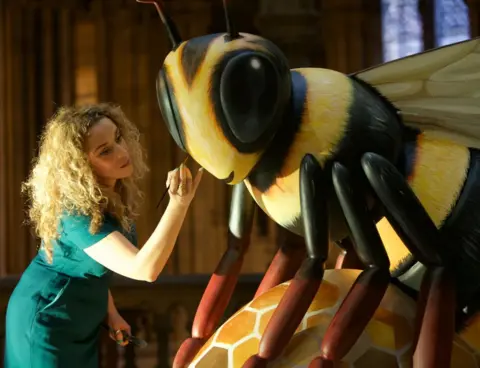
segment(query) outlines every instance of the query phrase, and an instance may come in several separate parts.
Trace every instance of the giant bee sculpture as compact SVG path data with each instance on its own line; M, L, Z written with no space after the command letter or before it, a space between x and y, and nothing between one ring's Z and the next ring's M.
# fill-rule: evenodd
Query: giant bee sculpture
M341 242L348 238L365 267L330 324L319 352L311 367L327 367L355 342L379 304L389 284L395 282L419 300L418 345L436 347L423 350L420 367L449 367L452 336L479 309L480 277L480 38L428 51L348 75L322 68L290 69L285 56L275 44L260 36L236 32L224 0L227 31L182 41L173 22L166 14L160 1L136 0L156 5L173 48L166 57L156 82L158 101L165 122L176 144L215 177L234 187L231 208L229 245L206 289L193 324L193 336L184 343L177 354L175 367L184 367L213 333L231 297L248 243L255 203L281 226L305 238L307 256L296 273L262 336L259 352L248 360L245 367L263 367L280 353L295 331L321 283L330 242ZM287 257L281 262L272 262L256 295L288 278L293 259ZM405 251L394 259L390 256L395 250L383 243L376 224L385 217L405 244Z

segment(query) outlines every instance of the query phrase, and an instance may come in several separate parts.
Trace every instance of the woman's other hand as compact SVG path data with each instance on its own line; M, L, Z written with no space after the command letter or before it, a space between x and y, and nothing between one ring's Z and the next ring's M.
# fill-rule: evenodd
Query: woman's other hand
M131 335L131 327L123 318L118 312L108 312L108 325L110 328L110 332L109 336L120 345L123 346L127 345L130 342L126 338Z
M183 206L189 206L194 197L203 174L203 168L199 169L194 179L192 181L192 174L188 167L182 163L179 168L171 171L168 174L166 185L169 190L170 201Z

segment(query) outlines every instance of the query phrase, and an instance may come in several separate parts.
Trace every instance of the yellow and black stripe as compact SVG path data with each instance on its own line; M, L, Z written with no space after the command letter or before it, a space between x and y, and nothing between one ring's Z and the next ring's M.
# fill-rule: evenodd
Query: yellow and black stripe
M427 133L405 128L403 152L396 165L400 172L404 175L413 191L435 224L442 231L446 230L444 225L452 212L455 208L466 179L469 168L469 149L448 141L430 138ZM377 225L388 252L392 266L393 276L402 274L416 263L410 253L389 225L382 221Z
M313 154L322 165L330 165L334 160L339 161L355 170L360 170L360 158L364 152L375 152L396 163L401 149L403 128L394 108L363 84L341 73L324 69L305 68L292 71L293 96L291 106L280 130L248 178L247 185L259 205L279 224L299 234L303 233L300 217L299 169L302 158L308 153ZM342 216L333 215L332 226L339 224L339 230L331 229L332 239L337 241L344 232ZM334 199L334 193L328 196Z
M478 225L480 221L480 151L460 145L444 139L439 139L434 136L430 136L428 132L417 132L414 138L406 143L403 170L412 189L441 233L441 237L449 251L450 258L455 271L459 298L459 305L464 305L475 300L474 296L480 291L480 231Z

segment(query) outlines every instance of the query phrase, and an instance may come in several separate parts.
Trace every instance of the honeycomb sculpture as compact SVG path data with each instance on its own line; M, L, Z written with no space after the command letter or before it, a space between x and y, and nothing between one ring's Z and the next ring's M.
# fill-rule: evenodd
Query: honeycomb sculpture
M391 284L374 316L356 343L337 368L370 368L374 367L393 368L403 368L412 367L412 340L416 309L415 302L408 297L397 288ZM240 368L249 357L257 352L262 334L275 309L288 286L289 281L275 287L248 303L223 324L205 344L192 361L188 368ZM269 368L307 368L312 358L318 355L323 335L329 323L360 271L343 269L339 270L327 270L320 288L301 323L284 352ZM453 347L451 368L480 368L480 318L460 334L456 336Z

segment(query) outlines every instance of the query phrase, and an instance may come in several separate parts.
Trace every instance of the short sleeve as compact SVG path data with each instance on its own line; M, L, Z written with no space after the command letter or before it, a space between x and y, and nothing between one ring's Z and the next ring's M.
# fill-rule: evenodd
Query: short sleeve
M73 245L75 245L82 249L88 248L101 240L110 234L115 231L120 231L119 227L107 217L105 219L101 226L95 234L91 234L89 230L91 219L89 216L79 215L66 215L62 217L61 224L61 238L62 242L67 242Z

